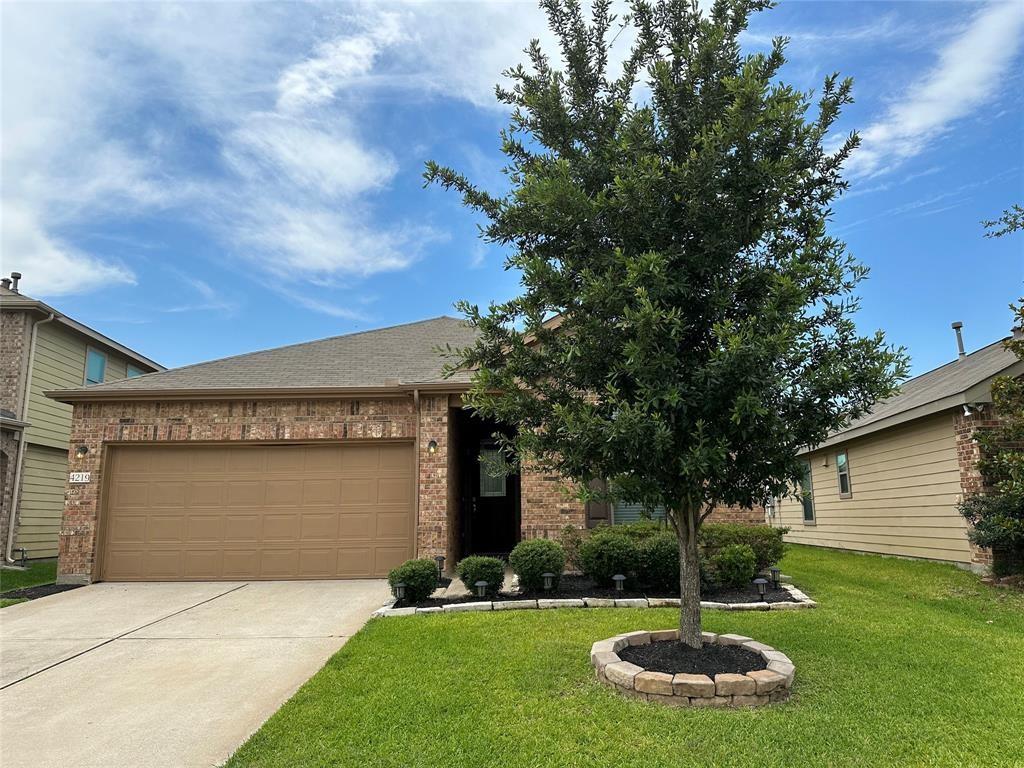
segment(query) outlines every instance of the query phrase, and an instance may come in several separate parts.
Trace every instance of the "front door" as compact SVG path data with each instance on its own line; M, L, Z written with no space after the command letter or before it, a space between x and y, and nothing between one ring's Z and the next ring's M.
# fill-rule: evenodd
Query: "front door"
M519 475L515 473L508 473L499 449L492 439L486 438L474 442L470 449L469 461L464 464L469 476L465 487L469 492L464 516L467 553L506 556L518 541Z

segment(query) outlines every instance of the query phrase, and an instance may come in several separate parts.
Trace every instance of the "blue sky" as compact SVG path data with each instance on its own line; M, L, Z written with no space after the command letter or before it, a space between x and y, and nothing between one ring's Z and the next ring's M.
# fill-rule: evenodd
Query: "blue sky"
M497 137L506 117L491 95L503 69L522 60L521 49L534 36L553 49L542 16L532 3L186 3L7 3L2 4L2 270L24 272L23 290L169 366L444 314L462 297L481 303L510 296L518 285L497 251L476 239L477 220L450 193L422 188L421 173L426 159L452 164L492 191L503 187ZM845 112L839 131L861 130L865 143L849 168L852 192L835 206L833 230L870 269L857 322L865 332L880 328L910 351L916 374L955 357L950 321L961 320L970 350L1007 335L1011 319L1006 305L1024 292L1024 236L984 240L979 222L1024 198L1024 3L787 2L755 19L743 43L755 51L779 33L792 37L783 79L803 89L816 88L833 69L854 77L856 103Z

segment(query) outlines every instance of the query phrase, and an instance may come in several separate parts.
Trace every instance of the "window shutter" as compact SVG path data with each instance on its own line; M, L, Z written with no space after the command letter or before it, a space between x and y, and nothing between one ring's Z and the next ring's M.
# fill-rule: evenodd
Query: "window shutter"
M601 524L606 524L610 523L610 510L611 506L609 502L604 500L591 500L586 503L586 522L588 528L593 528ZM592 490L604 492L607 488L606 480L596 479L590 482L589 486Z

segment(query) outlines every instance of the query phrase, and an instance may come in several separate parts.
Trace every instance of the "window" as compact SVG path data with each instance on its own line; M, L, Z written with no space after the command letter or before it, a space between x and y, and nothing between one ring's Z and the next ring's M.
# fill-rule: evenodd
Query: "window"
M138 377L144 375L145 371L133 365L129 364L127 367L127 378L133 378Z
M87 351L85 379L85 384L89 385L102 383L104 381L106 364L107 360L106 355L90 347Z
M800 491L803 510L803 521L806 523L813 523L815 519L813 500L813 492L811 472L811 466L809 462L804 462L804 475L800 483Z
M490 444L481 446L479 455L480 467L480 497L505 497L506 490L507 465L504 454L497 446Z
M852 489L850 477L849 464L847 453L844 451L836 454L836 463L838 479L839 496L843 499L847 499L852 497Z

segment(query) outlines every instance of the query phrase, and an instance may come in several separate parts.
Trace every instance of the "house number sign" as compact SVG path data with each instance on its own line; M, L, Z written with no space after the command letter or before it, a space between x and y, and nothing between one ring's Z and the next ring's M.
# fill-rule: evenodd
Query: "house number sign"
M89 483L91 480L91 472L69 472L69 479L70 483Z

